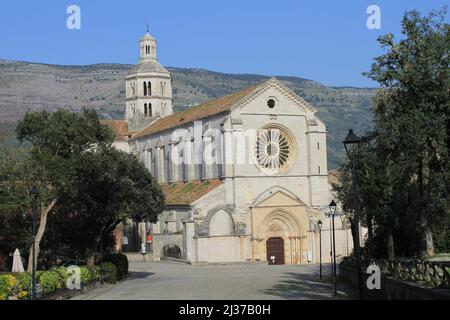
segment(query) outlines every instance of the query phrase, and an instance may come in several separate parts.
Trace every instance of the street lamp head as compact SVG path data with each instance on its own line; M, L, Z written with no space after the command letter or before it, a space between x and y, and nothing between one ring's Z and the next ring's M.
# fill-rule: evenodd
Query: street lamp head
M320 219L317 224L318 224L318 227L320 231L322 228L322 222Z
M37 186L33 186L30 191L30 195L38 197L36 196L39 196L39 190L35 187Z
M349 129L349 131L344 141L343 142L344 145L357 144L360 142L361 142L361 140L353 131L353 129Z
M331 213L337 212L336 211L337 205L335 201L334 202L334 198L330 203L329 206Z

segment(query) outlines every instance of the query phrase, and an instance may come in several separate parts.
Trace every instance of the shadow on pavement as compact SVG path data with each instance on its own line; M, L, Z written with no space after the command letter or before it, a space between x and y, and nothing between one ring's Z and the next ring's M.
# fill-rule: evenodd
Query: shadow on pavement
M318 280L317 275L308 275L290 272L285 274L284 279L273 287L268 289L260 290L265 294L274 295L286 299L294 300L297 299L318 300L327 299L338 299L340 298L333 295L333 287L327 282Z
M156 274L152 272L138 271L130 271L126 279L125 280L144 279Z

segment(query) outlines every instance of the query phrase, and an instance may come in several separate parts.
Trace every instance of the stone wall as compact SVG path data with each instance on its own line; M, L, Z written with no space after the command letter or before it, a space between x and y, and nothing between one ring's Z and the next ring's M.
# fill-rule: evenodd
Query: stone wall
M366 284L367 278L370 275L363 273L363 277L364 299L369 300L450 300L450 290L444 289L426 287L418 284L388 277L382 274L381 277L381 290L368 290ZM353 298L357 298L356 289L357 291L357 273L355 269L348 266L339 265L339 277L341 281L353 291Z

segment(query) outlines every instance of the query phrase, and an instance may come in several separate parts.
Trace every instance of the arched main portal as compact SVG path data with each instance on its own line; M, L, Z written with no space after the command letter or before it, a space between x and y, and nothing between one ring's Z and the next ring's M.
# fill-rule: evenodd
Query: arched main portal
M257 230L253 245L254 251L254 259L266 261L270 264L296 264L305 263L304 258L304 254L307 250L306 235L303 231L307 222L306 214L299 216L299 213L295 214L280 208L266 214L265 218L261 221Z

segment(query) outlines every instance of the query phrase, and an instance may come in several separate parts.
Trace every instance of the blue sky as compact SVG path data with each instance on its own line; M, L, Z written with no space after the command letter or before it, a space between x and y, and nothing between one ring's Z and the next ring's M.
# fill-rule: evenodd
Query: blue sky
M0 5L0 59L4 59L59 64L127 63L134 64L138 61L138 40L146 32L146 25L150 24L150 32L158 41L158 56L161 63L166 66L203 68L226 73L254 73L258 74L296 76L312 79L327 85L340 86L374 86L375 84L360 74L370 68L372 58L382 53L375 38L390 31L399 36L401 18L406 10L416 9L423 13L442 8L449 1L399 0L392 1L378 0L312 1L290 0L157 0L134 0L120 1L88 0L51 0L23 1L3 1ZM66 10L71 3L81 7L81 30L69 30L66 26L67 15ZM374 4L381 8L381 30L370 30L366 27L367 7Z

